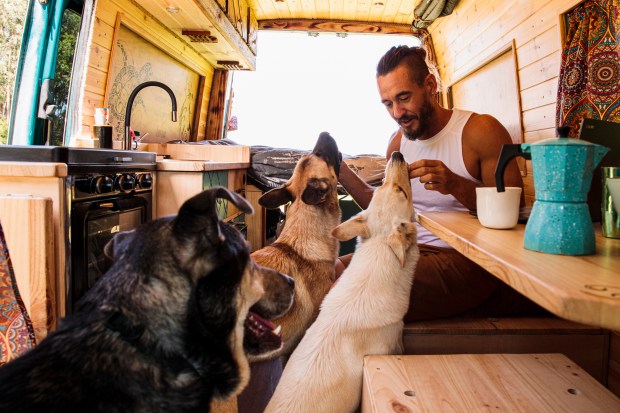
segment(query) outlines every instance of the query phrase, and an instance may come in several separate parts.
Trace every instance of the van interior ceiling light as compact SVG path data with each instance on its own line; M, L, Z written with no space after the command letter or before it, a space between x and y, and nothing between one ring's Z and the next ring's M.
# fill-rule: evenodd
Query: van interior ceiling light
M169 5L168 5L166 9L169 13L174 14L178 13L180 11L179 7L175 6L171 4Z

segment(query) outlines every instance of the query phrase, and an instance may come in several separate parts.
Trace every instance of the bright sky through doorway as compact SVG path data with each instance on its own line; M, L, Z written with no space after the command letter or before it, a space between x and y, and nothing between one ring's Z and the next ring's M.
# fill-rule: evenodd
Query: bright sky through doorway
M381 56L392 46L401 44L419 45L419 40L412 36L374 35L351 35L341 38L332 33L322 33L314 38L305 33L260 31L258 39L257 71L235 71L233 77L233 99L231 115L236 117L238 130L227 132L227 137L239 144L310 150L321 132L326 130L335 138L342 152L349 155L372 154L385 155L388 139L397 127L380 101L375 78L376 65Z

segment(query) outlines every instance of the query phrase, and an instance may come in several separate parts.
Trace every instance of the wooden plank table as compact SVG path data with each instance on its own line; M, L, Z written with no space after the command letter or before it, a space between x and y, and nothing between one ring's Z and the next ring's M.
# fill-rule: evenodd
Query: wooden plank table
M519 223L516 228L509 230L496 230L483 227L475 217L466 212L427 212L418 214L419 223L438 236L451 246L477 263L506 283L548 310L560 317L582 323L620 331L620 239L605 238L601 234L600 227L596 229L596 254L582 256L570 256L549 254L528 250L523 247L523 241L525 225Z
M563 354L460 354L456 355L441 355L365 356L364 361L364 371L361 413L382 413L417 412L421 413L460 412L584 412L620 412L620 400Z

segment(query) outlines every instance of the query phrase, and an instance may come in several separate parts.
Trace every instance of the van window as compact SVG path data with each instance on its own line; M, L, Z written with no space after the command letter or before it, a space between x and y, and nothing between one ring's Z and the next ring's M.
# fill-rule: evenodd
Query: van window
M49 145L63 145L65 133L65 116L66 116L70 82L76 43L81 23L81 10L67 8L63 12L57 58L55 83L53 85L53 95L55 99L56 110L51 119L52 126L49 136Z
M421 41L415 36L321 33L261 31L259 35L256 71L237 71L233 73L231 97L229 104L226 137L238 143L251 146L256 145L307 150L311 149L322 131L328 131L337 141L341 152L350 155L372 154L385 155L389 136L398 128L381 103L375 80L376 66L381 56L392 46L400 45L419 46Z
M28 4L28 0L2 0L0 3L0 26L1 30L0 41L0 144L6 144L8 135L8 124L10 111L13 98L13 92L16 69L20 51L21 41Z

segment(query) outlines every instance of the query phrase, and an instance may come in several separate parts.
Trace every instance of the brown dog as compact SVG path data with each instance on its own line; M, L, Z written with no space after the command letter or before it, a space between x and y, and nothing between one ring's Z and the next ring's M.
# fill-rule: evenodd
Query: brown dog
M340 222L341 215L337 195L337 182L341 155L334 139L324 131L319 137L314 149L311 153L300 158L290 179L281 187L268 191L259 199L259 203L266 208L277 208L290 202L286 212L286 219L284 227L277 240L272 244L252 253L252 258L257 264L268 267L292 276L295 281L295 296L292 308L283 316L273 321L282 327L283 349L276 354L286 359L292 352L318 314L319 306L333 283L335 274L335 263L339 250L339 241L332 235L332 231ZM273 358L274 354L267 357L260 355L257 359Z

